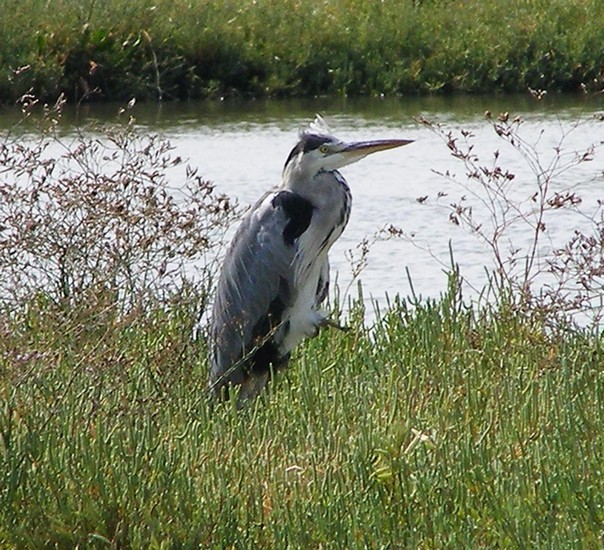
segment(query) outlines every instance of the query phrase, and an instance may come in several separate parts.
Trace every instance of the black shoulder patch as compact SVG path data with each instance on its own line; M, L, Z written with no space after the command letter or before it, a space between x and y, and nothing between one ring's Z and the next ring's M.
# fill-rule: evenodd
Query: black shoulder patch
M310 224L314 207L311 202L297 194L290 191L280 191L272 200L273 207L282 207L289 220L283 231L283 237L286 244L292 246L295 240L304 233Z

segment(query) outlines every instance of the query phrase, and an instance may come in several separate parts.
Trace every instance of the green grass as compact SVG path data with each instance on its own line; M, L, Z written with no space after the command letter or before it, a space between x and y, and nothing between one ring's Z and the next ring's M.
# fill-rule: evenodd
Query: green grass
M603 87L604 5L600 0L508 0L481 2L454 0L419 0L368 2L357 0L310 1L306 0L190 2L181 0L134 1L0 0L0 101L12 101L28 90L45 99L53 99L62 91L72 98L88 97L121 100L135 96L139 99L175 99L222 96L268 96L334 94L399 94L441 92L526 91L527 87L550 90L579 91L582 85L597 91ZM28 67L16 75L15 69Z
M326 331L297 351L291 368L263 398L240 412L229 404L212 406L206 399L206 365L203 341L189 339L194 313L176 309L129 318L93 315L88 319L63 313L38 299L22 316L4 314L0 332L0 546L117 547L352 548L494 548L580 548L601 546L604 529L604 447L601 428L604 424L604 354L600 338L578 333L549 335L538 321L518 315L505 305L480 311L462 305L454 290L439 300L412 304L399 298L380 317L372 333L362 326L362 310L357 306L352 316L352 332Z

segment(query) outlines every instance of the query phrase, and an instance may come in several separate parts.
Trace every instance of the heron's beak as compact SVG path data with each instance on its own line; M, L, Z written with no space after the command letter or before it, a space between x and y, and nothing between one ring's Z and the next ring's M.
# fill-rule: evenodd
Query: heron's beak
M394 139L386 139L380 140L365 141L346 144L340 152L347 161L347 164L360 160L366 156L373 153L390 149L410 144L414 140Z

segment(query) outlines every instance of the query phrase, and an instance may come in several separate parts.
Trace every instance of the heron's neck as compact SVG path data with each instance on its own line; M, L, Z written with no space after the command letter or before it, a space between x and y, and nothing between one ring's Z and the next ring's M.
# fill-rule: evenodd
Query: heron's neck
M332 176L333 181L342 184L347 185L345 179L338 170L326 170L323 168L316 170L312 170L299 166L286 167L283 174L281 188L289 190L304 195L309 189L313 189L315 184L320 177L325 182L324 176Z

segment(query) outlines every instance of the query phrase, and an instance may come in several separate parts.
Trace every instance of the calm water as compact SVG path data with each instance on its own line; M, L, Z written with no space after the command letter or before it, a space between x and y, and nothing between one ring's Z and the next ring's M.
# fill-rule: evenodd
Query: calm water
M448 205L469 191L434 173L449 171L465 182L463 165L452 157L440 138L413 120L421 115L444 124L447 128L471 130L475 137L476 151L486 164L490 164L495 150L501 151L502 165L516 175L511 193L518 200L525 200L536 191L535 176L524 159L506 146L485 121L484 114L487 109L494 114L507 111L524 119L522 137L535 147L544 167L556 157L556 146L568 153L604 141L604 123L596 120L593 115L604 110L604 98L589 99L577 97L547 97L540 103L530 97L443 98L336 100L320 99L297 101L214 102L161 105L137 105L134 110L138 125L169 138L179 155L188 159L206 179L212 180L222 192L238 198L241 204L253 203L264 191L278 183L283 163L296 141L298 129L308 123L317 112L323 114L335 134L346 141L390 137L415 139L415 143L400 149L377 154L342 170L353 192L353 211L348 228L331 251L332 270L343 294L351 281L351 264L346 258L351 250L358 258L358 245L366 237L371 241L382 228L391 224L403 230L408 237L386 240L378 238L371 246L367 265L361 275L366 299L375 298L383 303L385 295L409 295L411 291L405 269L410 272L416 294L437 297L446 287L445 269L450 265L450 247L466 281L469 295L484 286L486 279L484 267L493 267L493 262L488 250L476 236L450 222ZM583 198L582 209L588 216L559 211L546 222L547 230L543 253L550 247L562 246L576 229L588 230L599 200L604 200L604 156L600 147L593 160L561 175L555 182L555 189L561 192L572 190ZM67 128L90 118L102 120L113 119L118 108L114 105L93 105L65 117ZM509 234L509 248L525 248L531 236L525 227L519 227ZM485 224L489 223L488 211L476 203L474 213ZM15 113L3 112L0 124L6 128L14 121ZM347 293L357 294L355 287ZM421 204L417 199L428 196ZM438 199L439 192L448 194Z

